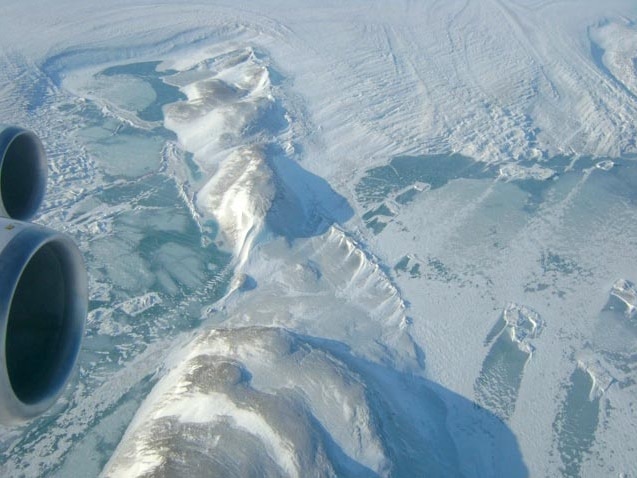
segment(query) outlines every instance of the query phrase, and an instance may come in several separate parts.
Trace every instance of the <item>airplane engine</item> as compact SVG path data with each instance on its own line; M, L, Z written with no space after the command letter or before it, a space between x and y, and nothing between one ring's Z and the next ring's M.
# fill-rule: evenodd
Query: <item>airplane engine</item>
M20 423L40 415L55 403L69 379L78 356L83 335L88 303L87 275L81 253L70 237L42 226L28 222L37 212L45 193L47 177L47 160L41 142L34 133L17 127L0 125L0 423L13 424Z

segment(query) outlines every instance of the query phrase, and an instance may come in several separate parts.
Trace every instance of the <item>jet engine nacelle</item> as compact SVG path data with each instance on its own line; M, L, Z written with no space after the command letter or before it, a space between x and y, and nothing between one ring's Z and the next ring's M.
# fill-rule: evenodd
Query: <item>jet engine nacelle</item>
M29 222L39 207L45 194L47 175L47 160L42 144L34 133L20 128L0 126L0 423L13 424L25 421L41 414L54 404L69 379L78 355L83 335L88 303L87 275L81 253L71 238L55 231Z

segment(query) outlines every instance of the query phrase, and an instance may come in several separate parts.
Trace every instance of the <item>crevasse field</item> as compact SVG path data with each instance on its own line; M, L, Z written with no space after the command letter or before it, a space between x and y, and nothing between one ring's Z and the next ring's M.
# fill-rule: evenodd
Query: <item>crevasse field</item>
M637 5L634 0L298 1L187 1L3 0L0 17L0 120L32 129L42 138L50 159L49 192L37 221L72 234L84 254L90 277L90 313L78 369L62 400L45 416L19 428L0 428L0 475L4 477L355 477L636 477L637 468Z

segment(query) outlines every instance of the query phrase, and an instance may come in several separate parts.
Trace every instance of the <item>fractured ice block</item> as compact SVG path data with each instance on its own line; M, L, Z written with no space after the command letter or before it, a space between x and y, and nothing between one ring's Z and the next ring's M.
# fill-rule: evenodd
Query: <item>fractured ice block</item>
M530 340L539 337L544 326L544 322L538 313L531 309L525 306L512 303L506 306L502 316L508 328L512 340L524 351L531 353L533 349Z
M637 307L637 291L633 283L624 279L619 279L612 286L610 294L624 303L626 307L625 313L627 317L632 317Z

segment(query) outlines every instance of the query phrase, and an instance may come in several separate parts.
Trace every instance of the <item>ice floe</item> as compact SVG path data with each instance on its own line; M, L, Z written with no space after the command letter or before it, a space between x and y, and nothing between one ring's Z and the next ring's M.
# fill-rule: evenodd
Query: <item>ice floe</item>
M544 327L544 322L538 313L531 309L525 306L516 304L510 304L505 307L502 317L507 326L510 335L512 339L520 348L529 353L534 349L530 343L540 335Z
M619 299L626 307L625 313L627 317L632 317L637 307L637 290L632 282L624 279L618 279L613 285L610 291L611 295Z
M542 181L550 179L555 176L556 172L550 168L544 167L538 164L534 164L529 167L522 166L517 164L506 164L499 167L498 177L504 180L523 180L530 179Z

